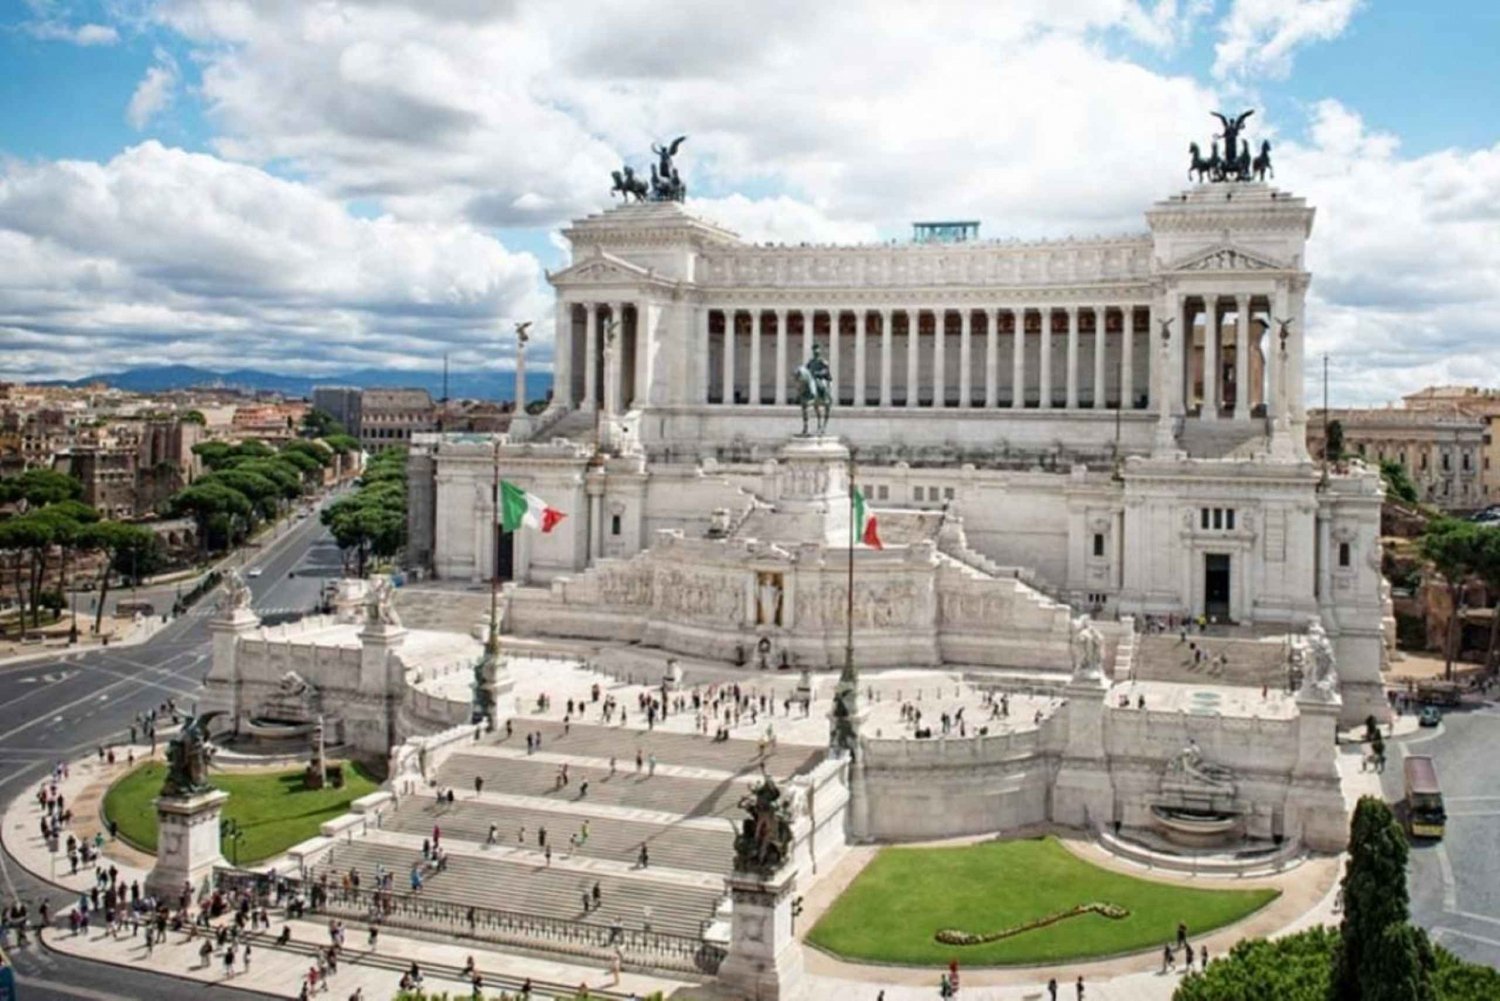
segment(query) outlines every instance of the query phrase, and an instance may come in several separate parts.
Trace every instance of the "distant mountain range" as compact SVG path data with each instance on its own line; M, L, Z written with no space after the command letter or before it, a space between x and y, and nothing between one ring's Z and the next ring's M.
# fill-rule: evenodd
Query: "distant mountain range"
M364 388L426 388L435 400L443 396L443 373L412 372L378 369L364 369L314 378L241 369L220 372L184 365L166 365L134 368L120 372L92 375L72 381L56 380L39 383L43 385L79 387L101 382L122 390L147 394L171 390L214 387L273 392L298 397L310 397L314 386L326 385L349 386ZM447 396L454 399L510 400L514 394L514 371L490 372L450 371ZM527 372L528 399L542 399L553 385L551 372Z

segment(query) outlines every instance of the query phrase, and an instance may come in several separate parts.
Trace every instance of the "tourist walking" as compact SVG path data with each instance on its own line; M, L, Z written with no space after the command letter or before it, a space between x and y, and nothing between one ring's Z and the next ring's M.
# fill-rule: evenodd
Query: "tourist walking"
M1083 1001L1085 994L1084 976L1079 975L1076 980L1076 1001Z
M1057 997L1058 984L1055 977L1049 979L1047 986L1049 1001L1056 1001Z

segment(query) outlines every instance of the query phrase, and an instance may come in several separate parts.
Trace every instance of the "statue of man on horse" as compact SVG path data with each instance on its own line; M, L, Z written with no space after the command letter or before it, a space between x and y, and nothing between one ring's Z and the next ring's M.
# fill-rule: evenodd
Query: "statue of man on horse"
M814 341L811 357L794 371L798 389L798 402L801 408L802 424L801 436L809 436L809 410L815 419L815 429L812 433L820 436L824 434L832 406L831 371L827 361L822 357L822 346Z

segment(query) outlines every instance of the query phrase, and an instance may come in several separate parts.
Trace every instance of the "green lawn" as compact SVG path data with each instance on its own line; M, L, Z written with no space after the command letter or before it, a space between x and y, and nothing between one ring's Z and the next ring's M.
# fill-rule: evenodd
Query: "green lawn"
M996 842L951 848L888 848L882 851L815 926L808 937L812 943L843 957L915 965L940 965L954 958L967 965L1038 964L1158 948L1175 937L1178 921L1185 922L1192 937L1240 919L1277 897L1276 889L1218 890L1181 888L1113 872L1088 864L1050 838ZM941 928L980 934L990 933L1092 902L1120 905L1131 913L1121 920L1088 913L994 942L968 946L944 945L933 938Z
M350 801L377 790L379 784L356 764L344 763L345 786L308 792L302 788L302 771L213 774L210 784L231 794L222 815L235 821L244 833L238 848L238 861L244 865L269 858L316 834L323 822L346 812ZM159 793L165 774L165 765L157 761L138 767L110 787L104 801L105 815L117 822L121 836L147 851L155 851L157 832L153 800ZM235 857L230 844L223 845L226 859Z

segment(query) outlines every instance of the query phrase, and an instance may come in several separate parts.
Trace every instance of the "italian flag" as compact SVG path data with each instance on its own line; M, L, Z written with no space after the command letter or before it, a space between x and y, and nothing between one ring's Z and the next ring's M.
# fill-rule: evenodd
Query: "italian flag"
M877 519L867 506L865 497L858 487L853 488L853 519L851 531L857 540L875 549L884 549L878 533Z
M549 533L565 517L564 513L548 505L539 498L508 482L501 481L500 522L504 531L513 533L524 527L538 529L544 534Z

